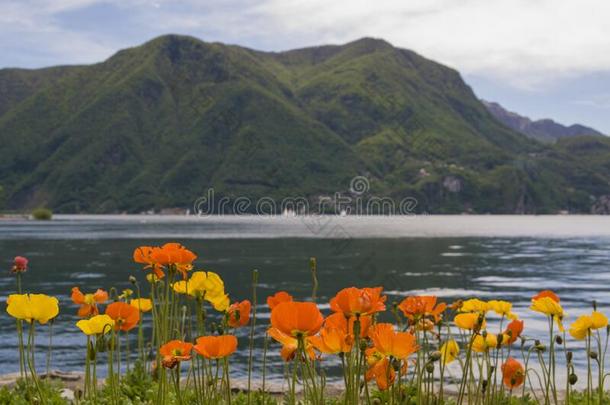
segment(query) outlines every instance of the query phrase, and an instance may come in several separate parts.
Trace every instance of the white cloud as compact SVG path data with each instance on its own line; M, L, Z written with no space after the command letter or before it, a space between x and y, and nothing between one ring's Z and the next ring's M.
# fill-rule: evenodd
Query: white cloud
M95 4L98 0L13 1L9 0L0 4L0 46L9 54L20 54L16 58L18 62L27 61L28 55L32 55L32 65L38 67L43 65L89 63L96 62L108 56L116 50L116 45L99 38L93 38L85 32L76 32L65 29L54 20L54 14ZM11 66L19 65L8 60L4 65Z
M133 45L133 38L118 39L109 33L93 33L65 28L54 18L57 13L74 11L93 4L112 4L130 16L147 37L166 32L175 32L275 50L330 42L341 43L365 36L382 37L397 46L413 49L423 55L454 67L467 74L475 74L505 81L522 88L533 88L557 79L610 70L610 2L606 0L278 0L234 0L219 2L192 0L6 0L0 4L0 35L6 38L15 37L24 43L24 54L37 45L56 56L59 62L95 62L124 46Z
M610 2L603 0L581 0L577 1L557 0L420 0L334 1L316 0L305 2L294 0L267 0L260 8L281 30L309 37L320 37L320 42L328 40L341 42L365 35L371 35L384 38L396 45L412 49L426 56L455 67L465 73L488 75L510 80L516 85L529 86L555 78L610 69Z

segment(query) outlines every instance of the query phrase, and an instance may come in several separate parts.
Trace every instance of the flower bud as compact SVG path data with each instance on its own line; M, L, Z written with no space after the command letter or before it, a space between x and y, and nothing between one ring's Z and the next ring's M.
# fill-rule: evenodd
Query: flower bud
M535 346L535 349L540 352L544 352L546 349L546 348L543 344L539 344Z
M573 353L572 351L568 351L566 354L566 359L568 363L571 363L573 357Z
M442 356L441 352L439 351L435 351L431 353L430 353L429 357L429 361L434 362L439 360Z
M563 339L560 335L556 335L555 338L555 342L559 345L563 344Z
M589 351L589 357L594 360L596 360L598 357L598 353L594 351Z
M133 276L129 276L129 282L134 285L137 283L137 279L132 275Z
M84 394L83 390L82 390L78 388L73 391L74 393L74 398L77 399L77 402L81 400L83 398Z
M568 380L570 385L575 385L578 380L578 378L576 374L573 373L569 375Z
M22 273L26 271L27 271L28 259L24 257L20 256L16 256L13 262L13 266L11 270L12 273Z
M502 344L504 336L504 334L503 333L499 333L497 336L497 345L498 347Z
M434 372L434 363L430 362L426 364L426 371L431 374L432 373Z

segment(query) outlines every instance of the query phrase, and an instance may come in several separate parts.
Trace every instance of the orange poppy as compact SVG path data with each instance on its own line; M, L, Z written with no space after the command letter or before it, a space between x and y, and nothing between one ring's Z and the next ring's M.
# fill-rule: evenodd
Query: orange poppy
M560 298L553 291L549 290L543 290L533 297L532 296L532 301L535 301L542 298L546 297L550 298L557 303L561 302L560 301Z
M191 359L191 352L193 348L193 344L189 343L179 340L173 340L165 344L160 347L159 352L162 357L162 365L167 368L174 368L179 362L183 361L187 361Z
M78 316L82 318L86 318L100 314L97 305L106 302L108 299L108 293L102 289L98 289L95 293L83 294L78 287L73 287L71 293L71 298L74 303L80 305L78 312Z
M517 360L510 356L502 366L503 380L504 383L507 388L512 389L519 387L523 383L525 378L525 374L524 367Z
M318 335L314 336L308 338L309 342L319 351L326 354L332 354L347 353L351 351L353 343L352 337L344 330L338 328L328 327L323 327Z
M176 270L181 273L185 280L187 277L187 271L190 271L193 267L192 262L198 257L194 253L178 243L167 243L159 248L154 248L150 254L150 257L154 263L166 267L175 266Z
M291 295L284 291L280 291L271 296L267 297L267 303L268 305L271 310L280 303L282 302L286 302L293 301L293 297Z
M108 305L105 312L108 315L115 321L115 330L129 331L137 325L140 319L140 311L135 307L124 302L115 302Z
M271 312L271 326L278 329L283 333L290 336L295 337L303 336L303 337L315 335L320 329L324 320L322 315L316 304L311 302L302 302L291 301L278 304Z
M145 268L151 268L158 278L164 278L163 267L175 266L176 270L182 274L183 278L187 279L187 272L193 268L192 262L198 257L194 253L178 243L167 243L160 247L142 246L135 249L133 254L133 258L136 263L146 264Z
M391 385L392 385L395 379L395 371L391 365L389 359L386 357L382 357L377 361L373 362L371 366L367 371L365 375L366 381L375 380L379 390L383 391L387 389Z
M354 323L356 319L354 316L350 317L349 320L341 313L333 313L326 318L324 322L324 327L332 328L336 328L341 330L350 335L354 335ZM372 316L362 316L359 318L360 324L360 338L364 337L368 335L368 329L372 323Z
M142 264L151 265L153 262L150 256L154 248L150 246L140 246L135 249L133 253L133 258L134 262Z
M133 259L135 263L145 264L144 269L151 268L158 280L159 279L165 277L161 265L157 264L152 257L152 253L159 247L145 246L140 246L135 249L133 253Z
M295 337L288 335L284 333L278 329L272 327L267 332L273 339L282 344L282 348L280 354L284 361L288 362L294 359L298 348L298 341ZM311 344L308 338L305 342L305 350L307 354L310 359L315 359L315 353L312 344Z
M419 348L416 343L416 339L414 335L408 332L396 332L393 325L389 323L379 323L370 327L368 334L372 341L376 351L385 356L391 356L395 358L403 360L412 354L416 352Z
M236 337L233 335L221 335L219 336L205 336L197 338L194 350L200 355L209 359L218 359L226 357L230 355L236 351L238 342Z
M386 296L381 296L382 287L372 288L365 288L359 289L355 287L349 287L338 292L330 301L330 307L333 312L341 312L346 316L354 316L358 317L362 315L366 315L386 310L385 306Z
M442 314L445 310L447 306L445 303L436 304L438 298L434 296L411 296L404 299L397 307L403 312L404 316L412 321L416 321L428 317L433 318L435 323L439 322Z
M230 306L227 311L228 318L228 322L229 326L234 328L247 325L249 321L250 317L251 304L249 300L243 300L245 301L235 303Z
M524 328L524 322L521 320L512 320L507 326L503 334L509 336L510 336L506 344L512 344L520 337L522 332Z

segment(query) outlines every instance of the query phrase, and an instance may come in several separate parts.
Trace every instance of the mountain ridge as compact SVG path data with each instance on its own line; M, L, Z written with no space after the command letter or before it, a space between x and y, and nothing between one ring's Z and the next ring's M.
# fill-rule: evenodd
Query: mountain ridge
M605 136L604 134L590 127L579 124L574 124L567 126L556 122L549 118L534 120L528 117L506 109L497 102L482 100L483 103L492 114L501 122L513 129L541 142L555 142L559 139L564 137L583 136Z
M589 212L594 202L610 192L604 153L587 165L573 158L563 146L545 146L499 123L478 99L457 71L381 40L366 38L346 44L306 48L282 52L262 52L238 46L204 42L192 37L165 35L119 52L97 64L47 71L32 71L21 92L12 91L0 113L0 142L7 146L0 151L0 185L4 186L7 208L16 209L47 205L60 212L137 212L170 207L189 207L210 188L219 199L303 197L313 201L336 192L348 193L351 178L366 175L372 187L367 196L384 196L397 200L410 196L418 202L417 212L448 213L518 213ZM0 90L10 88L16 78L0 69Z

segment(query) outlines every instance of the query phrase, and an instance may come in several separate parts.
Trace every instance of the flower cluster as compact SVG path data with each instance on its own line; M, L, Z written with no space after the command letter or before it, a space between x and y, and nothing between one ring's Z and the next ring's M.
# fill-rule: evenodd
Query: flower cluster
M145 246L138 247L134 252L133 258L136 263L144 264L146 269L152 270L157 279L162 279L165 275L165 271L178 271L186 280L188 271L192 270L193 266L193 262L197 257L194 253L178 243L167 243L159 247Z
M343 399L348 404L380 402L395 403L445 403L445 384L452 384L456 403L510 403L510 397L519 394L526 399L526 391L543 396L541 403L556 403L562 394L568 402L577 379L572 350L567 347L568 333L578 345L585 345L588 365L586 396L588 403L604 402L605 356L608 340L608 318L593 305L592 312L577 317L566 330L563 325L566 318L559 296L554 291L542 291L531 298L530 309L547 322L548 341L525 337L525 324L513 310L512 302L500 300L464 299L451 303L439 302L436 296L410 295L390 305L382 287L343 288L322 305L317 302L317 275L312 271L314 279L311 298L298 299L286 291L278 291L265 300L271 314L265 334L280 345L279 353L287 368L288 387L285 398L290 403L325 404L325 360L333 357L340 362L344 386ZM144 286L133 275L128 278L133 287L120 292L98 288L86 291L75 285L70 294L78 320L74 326L86 339L84 399L95 404L98 389L96 366L105 353L109 372L106 381L113 403L121 403L119 386L124 360L128 371L133 357L158 381L155 403L182 402L185 390L192 390L199 403L230 403L232 394L229 359L238 349L238 328L249 329L249 385L251 376L257 308L256 286L258 273L253 273L253 299L232 299L220 274L195 268L196 254L178 243L167 243L161 246L142 246L134 249L133 258L148 272ZM22 293L21 279L29 260L17 255L10 271L17 277L17 293L8 295L6 312L16 320L19 343L21 376L39 389L36 370L33 364L35 325L53 324L59 313L59 299L42 294ZM566 381L564 393L558 394L556 375L558 353L565 355ZM137 328L137 357L130 350L130 333ZM181 368L183 363L190 364L185 385ZM593 386L593 371L596 367L598 374L598 388ZM152 333L144 334L144 321L150 322ZM539 373L529 364L538 361ZM28 328L27 345L24 339L24 327ZM37 402L43 398L43 391L38 391ZM297 393L298 384L302 387L301 398Z

